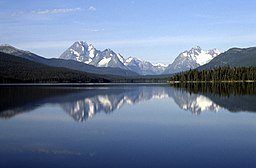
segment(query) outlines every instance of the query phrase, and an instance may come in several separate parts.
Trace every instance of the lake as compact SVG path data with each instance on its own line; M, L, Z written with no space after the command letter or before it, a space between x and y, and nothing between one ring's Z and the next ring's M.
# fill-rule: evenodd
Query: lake
M2 168L15 167L64 167L90 167L122 168L131 167L172 167L176 168L183 167L201 167L214 168L229 167L235 168L256 167L256 94L253 86L242 86L228 87L199 86L181 87L165 85L107 85L97 86L93 85L87 86L32 86L0 86L0 162Z

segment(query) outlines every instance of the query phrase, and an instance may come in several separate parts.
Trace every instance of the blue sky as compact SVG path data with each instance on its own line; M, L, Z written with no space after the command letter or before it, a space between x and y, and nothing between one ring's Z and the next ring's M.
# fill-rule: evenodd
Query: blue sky
M132 56L151 61L154 63L171 63L176 56L181 52L196 46L201 46L204 50L215 48L224 51L232 47L247 47L256 46L256 12L255 8L256 4L256 0L247 0L243 1L239 0L226 1L220 0L181 0L177 1L165 0L92 0L78 0L74 1L56 0L0 0L1 11L0 12L0 43L6 44L10 44L22 49L29 50L45 57L57 57L75 41L85 41L93 44L98 49L110 48L126 57Z

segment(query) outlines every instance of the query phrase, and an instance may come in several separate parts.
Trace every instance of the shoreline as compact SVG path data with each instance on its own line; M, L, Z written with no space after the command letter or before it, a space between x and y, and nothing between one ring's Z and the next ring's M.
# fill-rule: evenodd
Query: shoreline
M243 80L239 80L237 81L168 81L169 84L174 84L189 83L256 83L256 81L252 80L248 80L244 81Z
M167 82L165 83L4 83L0 84L0 88L2 86L91 86L89 87L96 86L117 86L134 85L132 86L141 85L168 85L169 83Z

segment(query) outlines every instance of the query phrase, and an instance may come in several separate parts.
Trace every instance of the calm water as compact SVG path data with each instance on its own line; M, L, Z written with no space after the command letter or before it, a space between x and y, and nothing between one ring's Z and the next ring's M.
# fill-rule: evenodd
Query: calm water
M180 88L176 88L165 85L147 86L135 86L68 87L34 86L0 86L0 163L2 168L15 167L90 167L122 168L129 167L198 167L217 168L256 167L256 95L245 93L222 95L208 92L195 92Z

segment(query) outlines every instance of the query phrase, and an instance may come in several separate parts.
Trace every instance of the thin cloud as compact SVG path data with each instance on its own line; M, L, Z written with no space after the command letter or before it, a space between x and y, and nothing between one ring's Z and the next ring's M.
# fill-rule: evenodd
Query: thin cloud
M104 28L100 29L94 28L86 28L82 29L82 30L88 33L93 32L101 32L105 30Z
M68 13L81 11L81 8L54 8L56 9L51 9L37 10L27 11L29 12L24 11L20 11L12 13L12 16L17 16L29 14L42 15L57 14L59 14Z
M88 9L88 11L93 11L91 12L96 11L96 8L94 6L90 6Z
M32 11L32 13L41 15L48 14L56 14L65 13L76 12L81 10L81 8L56 8L58 9L54 9L38 10Z

